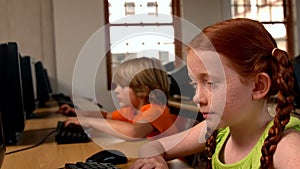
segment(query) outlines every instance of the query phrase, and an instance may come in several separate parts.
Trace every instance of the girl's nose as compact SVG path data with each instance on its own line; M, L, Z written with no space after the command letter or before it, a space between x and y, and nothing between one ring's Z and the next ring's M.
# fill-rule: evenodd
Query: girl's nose
M197 88L195 92L195 94L193 98L193 100L195 103L201 105L199 106L203 105L207 105L208 104L208 100L207 98L208 94L207 91L203 90L202 90L199 88Z

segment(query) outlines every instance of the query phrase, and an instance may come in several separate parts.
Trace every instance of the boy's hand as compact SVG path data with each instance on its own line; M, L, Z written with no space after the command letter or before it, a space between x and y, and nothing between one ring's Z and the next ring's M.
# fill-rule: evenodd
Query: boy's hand
M81 125L83 127L88 128L92 127L90 125L90 121L94 119L95 118L84 117L80 117L80 122L78 118L78 117L70 117L66 120L65 121L65 126L68 126L70 124Z
M58 114L62 114L63 115L73 117L71 116L76 116L76 114L75 109L71 107L67 104L64 104L60 106L56 113Z

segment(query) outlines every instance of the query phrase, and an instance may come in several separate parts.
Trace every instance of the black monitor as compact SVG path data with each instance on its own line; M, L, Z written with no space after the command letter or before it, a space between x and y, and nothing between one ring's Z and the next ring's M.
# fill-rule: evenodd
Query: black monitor
M1 117L0 115L0 168L1 168L5 155L6 151L6 147L4 139L4 136Z
M188 66L184 65L167 72L169 73L168 74L170 82L170 91L169 93L171 97L178 96L176 97L186 98L190 100L193 98L195 91L195 90L190 83L191 80L189 79L187 67Z
M294 90L296 95L295 100L295 107L296 109L300 109L300 55L299 55L294 58L294 79L295 77L294 86Z
M0 44L0 77L1 81L0 86L0 109L1 115L4 134L5 144L7 145L11 144L15 144L19 139L25 127L25 123L26 115L24 110L22 84L21 72L20 63L20 59L18 51L18 45L14 42Z
M52 89L50 81L48 74L47 68L46 70L44 67L45 78L48 91L51 96L52 90Z
M49 82L49 78L47 72L46 72L44 67L41 61L39 61L35 63L36 82L37 93L37 97L38 105L40 107L46 107L46 102L50 99L51 87Z
M29 119L35 117L35 115L33 112L36 108L35 102L35 98L34 83L33 76L35 76L36 75L32 73L35 73L33 69L32 71L32 63L34 62L32 58L29 56L25 56L21 57L20 55L21 61L21 67L22 83L23 95L24 105L24 109L26 113L26 119Z

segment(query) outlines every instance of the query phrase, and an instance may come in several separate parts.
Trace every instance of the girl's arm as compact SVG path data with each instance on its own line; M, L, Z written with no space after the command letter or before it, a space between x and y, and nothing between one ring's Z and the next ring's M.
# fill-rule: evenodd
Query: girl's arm
M206 125L204 121L203 121L192 128L186 131L170 136L159 139L155 141L150 142L142 146L139 152L140 159L133 164L130 169L141 169L150 167L154 169L166 168L166 162L162 160L162 156L165 160L169 160L197 153L205 150L205 141L204 137L206 132Z

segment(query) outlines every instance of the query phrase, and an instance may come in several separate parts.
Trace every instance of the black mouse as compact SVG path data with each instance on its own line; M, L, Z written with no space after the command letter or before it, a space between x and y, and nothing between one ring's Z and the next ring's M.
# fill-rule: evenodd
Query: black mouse
M107 163L111 163L116 165L117 164L124 164L128 162L128 160L125 154L118 150L103 150L98 152L86 159L86 162L94 162Z

